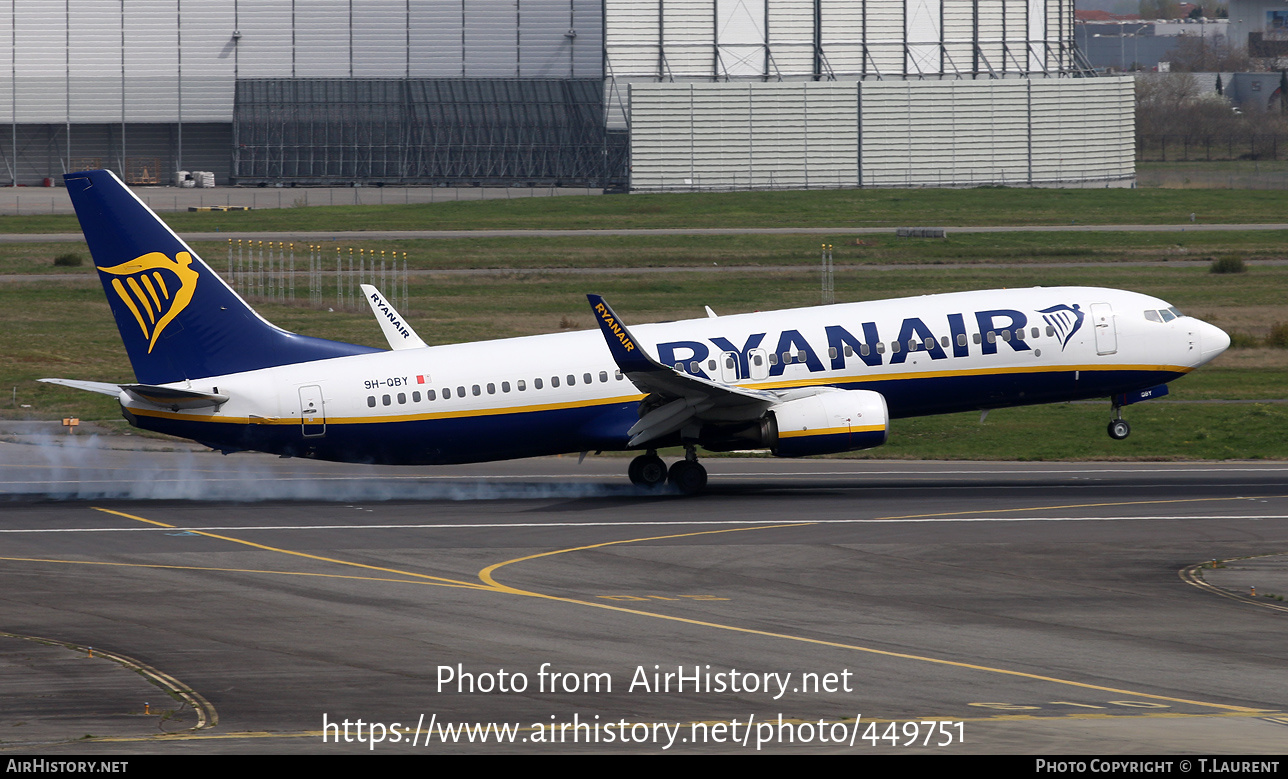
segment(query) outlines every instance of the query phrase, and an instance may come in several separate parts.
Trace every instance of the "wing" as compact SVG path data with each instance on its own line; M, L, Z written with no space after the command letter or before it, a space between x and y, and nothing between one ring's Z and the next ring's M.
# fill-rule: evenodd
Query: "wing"
M641 446L678 430L695 421L746 421L758 419L768 407L782 400L775 393L738 387L709 380L661 364L643 350L638 341L601 296L589 294L588 299L609 349L619 369L641 391L647 394L640 420L628 430L629 446Z

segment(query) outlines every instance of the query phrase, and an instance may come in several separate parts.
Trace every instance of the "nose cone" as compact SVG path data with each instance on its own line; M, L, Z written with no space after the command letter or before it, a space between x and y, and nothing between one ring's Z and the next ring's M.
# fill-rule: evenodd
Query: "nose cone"
M1230 346L1230 338L1228 334L1218 327L1201 320L1196 320L1197 332L1199 337L1200 355L1197 365L1206 364L1220 355Z

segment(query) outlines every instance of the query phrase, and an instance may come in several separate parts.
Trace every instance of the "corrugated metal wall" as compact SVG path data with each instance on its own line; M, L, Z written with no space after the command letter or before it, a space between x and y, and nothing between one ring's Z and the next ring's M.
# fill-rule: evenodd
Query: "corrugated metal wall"
M1028 89L1033 80L1000 80L996 81L868 82L861 85L863 144L863 186L921 186L997 184L1025 185L1029 180L1029 134Z
M423 183L476 186L482 184L607 186L615 181L613 172L625 169L624 149L610 165L610 146L604 130L603 83L601 79L454 79L243 79L238 81L233 176L236 183L300 182L305 183Z
M858 94L853 82L767 83L744 82L713 84L635 84L631 86L631 186L636 190L756 189L849 187L858 186Z
M988 77L1011 78L1082 72L1073 53L1073 0L604 0L606 71L610 128L629 128L629 119L623 108L627 85L646 82L755 80L770 81Z
M847 187L886 187L1123 184L1134 179L1134 86L1130 76L1088 79L1021 79L682 84L636 84L631 86L631 187L640 191Z
M0 122L36 123L222 121L231 120L235 78L448 78L602 78L602 14L597 0L175 0L10 0L0 3L0 65L11 77L0 81Z
M110 158L153 155L162 158L167 181L177 166L196 170L196 159L209 160L215 151L204 146L210 134L185 132L181 149L177 123L233 122L235 85L238 79L343 78L389 78L602 79L602 12L599 0L0 0L0 71L0 124L9 124L7 138L0 132L0 155L9 177L27 183L66 172L70 160L103 157L96 148L76 148L81 137L126 139ZM224 161L215 171L227 173L228 147L217 151ZM39 154L31 150L34 138L41 138ZM158 148L153 141L174 138ZM155 132L140 129L155 124Z
M1048 79L922 82L865 82L860 85L862 113L862 183L867 186L1076 185L1094 182L1126 182L1134 178L1134 85L1131 77L1109 77L1090 79Z
M1044 150L1101 143L1123 176L1129 176L1130 100L1108 86L1069 86L1098 79L1052 79L1054 86L1040 86L1048 77L1080 73L1073 51L1073 0L0 0L0 67L10 71L0 84L0 176L26 183L58 175L84 159L112 159L120 171L132 157L144 158L168 182L176 167L214 169L223 181L231 149L211 147L232 135L188 129L190 125L232 125L237 80L386 79L591 80L606 79L606 123L590 124L608 158L628 132L637 148L637 181L742 181L744 186L879 184L886 181L933 182L946 164L955 182L1011 178L1017 171L1012 150L1022 123L1027 146L1023 181L1080 179L1083 163ZM395 112L383 103L347 124L307 118L324 138L293 136L303 148L335 150L336 137L355 149L340 173L328 170L324 177L459 180L467 170L493 170L499 178L561 179L565 173L512 175L544 169L537 151L504 153L490 163L470 156L483 146L456 135L471 151L463 156L434 141L431 161L411 163L426 145L404 105ZM246 175L276 181L281 171L308 168L270 151L271 140L295 126L260 113L244 129L259 127ZM813 90L783 84L849 84L895 83L894 92L870 91L851 121L839 122L837 88ZM625 84L689 82L694 88L640 93L638 107L649 126L634 132ZM688 122L690 136L684 153L657 139ZM889 119L892 136L865 132L861 157L856 134L861 115L865 128ZM734 92L698 89L699 84L731 81L764 84ZM475 136L508 136L515 124L483 124ZM943 81L942 91L902 84L904 78ZM478 124L477 105L469 100L454 109ZM1019 89L1011 81L1024 84L1024 120L1017 119ZM985 133L996 142L984 150L972 133ZM541 115L542 98L536 97L528 118ZM1108 112L1116 118L1104 124L1086 120ZM524 113L508 103L501 113ZM955 140L939 133L958 128Z
M1042 73L1077 69L1071 57L1073 0L604 0L608 76L623 82L688 80L881 78Z

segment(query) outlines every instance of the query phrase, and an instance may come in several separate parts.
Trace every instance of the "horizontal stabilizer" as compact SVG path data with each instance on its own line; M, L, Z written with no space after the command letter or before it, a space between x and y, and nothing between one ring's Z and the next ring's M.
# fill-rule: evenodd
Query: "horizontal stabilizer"
M387 299L373 285L361 284L360 288L372 309L386 339L392 350L424 348L428 345L421 339Z
M44 378L37 381L41 382L58 385L86 391L94 392L115 397L119 396L121 389L120 385L111 383L54 378Z
M117 384L78 380L47 378L38 381L118 397L123 391L136 400L175 410L213 407L217 408L229 400L229 396L216 393L144 384Z
M221 406L229 400L228 395L144 384L126 384L119 387L134 399L173 409L191 409Z

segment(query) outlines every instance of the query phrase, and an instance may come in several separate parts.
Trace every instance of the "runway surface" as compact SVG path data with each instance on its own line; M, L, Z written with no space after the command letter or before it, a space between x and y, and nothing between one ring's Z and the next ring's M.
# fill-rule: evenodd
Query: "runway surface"
M1270 596L1288 594L1288 463L946 463L710 458L710 492L695 498L640 493L627 484L623 457L556 458L474 466L402 470L197 452L124 451L56 440L0 447L0 751L71 754L253 752L469 753L847 751L866 753L1282 753L1288 734L1285 603Z

